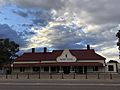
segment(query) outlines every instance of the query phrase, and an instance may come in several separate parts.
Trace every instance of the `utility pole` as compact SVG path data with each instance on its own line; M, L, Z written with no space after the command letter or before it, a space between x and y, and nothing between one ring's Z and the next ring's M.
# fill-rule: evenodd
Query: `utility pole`
M116 36L118 39L117 46L119 46L118 48L119 52L119 58L120 60L120 30L119 30L116 35Z

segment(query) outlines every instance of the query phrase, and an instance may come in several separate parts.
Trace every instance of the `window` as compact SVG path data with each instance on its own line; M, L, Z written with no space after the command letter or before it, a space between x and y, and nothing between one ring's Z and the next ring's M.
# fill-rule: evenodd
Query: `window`
M34 67L32 68L34 72L37 72L41 69L38 67Z
M45 72L49 71L49 67L44 67L44 71L47 71Z
M3 69L1 68L0 68L1 71Z
M67 59L67 54L65 56Z
M114 71L114 69L113 65L108 65L108 71Z
M84 66L84 73L87 73L87 66Z
M98 66L95 66L95 71L98 71Z
M72 66L72 71L75 71L75 67Z
M20 67L20 72L25 72L25 67Z
M93 71L98 71L98 66L93 66Z
M51 67L51 72L56 72L57 67Z

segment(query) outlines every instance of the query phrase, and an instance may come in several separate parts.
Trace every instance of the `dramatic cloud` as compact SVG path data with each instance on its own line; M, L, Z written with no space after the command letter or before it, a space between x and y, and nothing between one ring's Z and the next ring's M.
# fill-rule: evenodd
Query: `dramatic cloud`
M29 15L23 11L14 11L12 12L18 15L23 17L27 17Z
M62 7L63 5L64 7L64 2L63 4L64 0L34 0L36 1L30 0L10 0L11 2L21 7L30 8L41 8L50 9L54 8L58 9Z
M31 11L27 12L35 17L36 18L32 18L33 24L35 25L44 27L44 26L48 25L49 22L53 20L53 17L51 16L53 16L51 12L47 10L41 9L43 10Z
M0 0L0 6L3 6L7 3L6 0Z
M80 45L75 44L84 40L84 33L82 33L82 29L81 28L77 30L73 29L70 27L64 26L66 27L62 26L57 26L55 27L50 27L52 28L48 27L43 29L44 30L37 31L37 35L32 37L31 39L30 37L30 40L32 44L30 44L30 47L45 47L43 46L52 47L58 49L69 48L73 48L77 47L75 48L80 48ZM81 45L82 47L84 46L82 45ZM63 30L60 30L61 29Z
M4 9L3 11L1 10L0 17L1 23L6 24L13 26L12 29L16 29L16 33L18 34L27 41L27 49L34 47L38 47L37 48L46 46L52 48L58 49L69 48L85 48L86 44L91 44L92 49L93 48L99 53L105 56L108 60L111 59L118 59L118 52L116 44L117 40L116 36L115 36L118 30L117 28L119 23L120 23L120 17L119 19L120 14L119 9L120 11L120 0L0 0L0 4L1 8L2 6L10 8L14 6L14 8L10 9ZM8 16L8 12L10 13ZM17 37L15 38L19 38L21 37Z
M34 8L42 8L50 10L54 9L57 10L57 13L62 14L68 12L69 14L76 13L78 17L82 19L83 20L84 18L86 22L87 20L87 23L102 24L110 23L114 23L118 24L120 20L119 21L119 17L120 13L118 12L120 8L119 4L120 2L119 0L113 0L115 1L111 0L66 0L68 1L64 0L34 0L36 1L30 0L1 0L1 3L10 2L8 3L16 4L16 5L21 7L21 8L25 7L23 8L29 8L29 7L33 9Z
M119 0L113 0L115 1L111 0L80 0L82 1L78 0L75 0L75 7L77 6L78 8L83 10L87 12L89 16L90 15L93 19L90 21L96 24L100 24L113 23L119 23L120 19L119 20L120 13L118 11L120 8L119 4L120 2ZM73 0L70 1L73 2Z
M26 41L19 36L16 31L12 30L12 29L9 25L5 24L0 24L0 38L3 39L8 38L13 41L14 41L23 47L27 46L26 45Z

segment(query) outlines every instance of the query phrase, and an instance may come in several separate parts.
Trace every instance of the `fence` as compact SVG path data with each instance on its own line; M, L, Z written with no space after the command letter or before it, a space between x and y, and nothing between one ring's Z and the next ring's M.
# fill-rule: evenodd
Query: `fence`
M17 74L6 75L8 74L4 75L0 75L0 79L106 79L104 80L109 79L116 79L116 80L120 79L120 75L119 74L105 73L97 73L93 74L93 73L79 74L73 73L69 74L59 73L49 73L51 74L45 73L34 73L36 74L32 73L15 73Z

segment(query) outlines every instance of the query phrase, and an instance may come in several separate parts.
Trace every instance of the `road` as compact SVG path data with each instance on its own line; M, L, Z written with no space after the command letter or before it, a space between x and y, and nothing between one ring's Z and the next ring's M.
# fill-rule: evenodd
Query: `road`
M0 90L89 90L87 89L92 90L120 90L120 80L114 80L116 81L112 80L0 80Z

